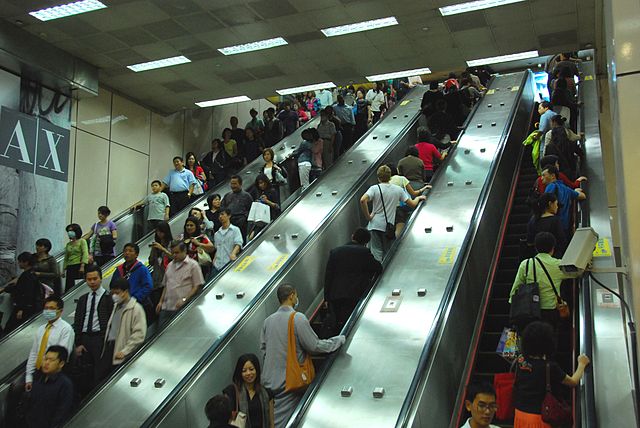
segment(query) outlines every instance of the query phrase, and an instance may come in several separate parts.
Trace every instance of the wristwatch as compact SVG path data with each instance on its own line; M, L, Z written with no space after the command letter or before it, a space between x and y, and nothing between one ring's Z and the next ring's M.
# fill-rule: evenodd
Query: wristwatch
M186 303L187 299L186 298L182 298L182 302L185 303Z

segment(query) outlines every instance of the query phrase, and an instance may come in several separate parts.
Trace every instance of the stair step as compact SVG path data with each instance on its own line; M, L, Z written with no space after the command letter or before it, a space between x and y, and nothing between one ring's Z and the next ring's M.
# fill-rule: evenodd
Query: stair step
M510 368L511 363L506 360L501 356L495 353L495 349L491 352L478 352L476 360L476 370L489 373L499 373L508 372Z
M496 273L495 280L501 282L509 282L513 283L514 280L517 273L517 266L516 268L510 269L506 269L500 270Z
M510 292L513 284L513 282L495 281L492 286L492 294L491 299L500 298L508 298Z
M492 297L489 303L488 311L491 313L500 314L509 314L510 309L510 305L507 297Z
M509 318L508 314L487 314L484 324L484 331L502 332L503 328L509 326Z

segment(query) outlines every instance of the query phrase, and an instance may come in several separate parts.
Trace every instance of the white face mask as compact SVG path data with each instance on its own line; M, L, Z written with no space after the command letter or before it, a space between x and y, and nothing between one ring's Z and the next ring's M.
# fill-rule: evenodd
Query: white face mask
M42 313L43 313L43 317L48 321L50 321L54 320L57 316L57 311L52 309L44 309Z
M116 305L122 302L122 297L120 295L114 294L111 296L113 301Z
M295 310L295 308L296 310L299 305L299 299L300 298L296 297L296 301L293 306L294 311Z

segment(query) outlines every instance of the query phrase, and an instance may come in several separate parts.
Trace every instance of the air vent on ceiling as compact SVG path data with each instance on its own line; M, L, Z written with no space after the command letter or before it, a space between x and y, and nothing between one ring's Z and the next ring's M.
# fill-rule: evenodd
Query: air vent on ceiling
M276 66L272 65L264 65L266 66L261 66L249 68L246 68L245 71L253 76L257 79L265 79L280 76L284 74L281 69Z
M201 89L196 86L192 84L185 80L178 80L162 84L166 88L176 93L179 93L195 91Z
M578 39L576 30L570 30L554 33L546 34L538 36L539 43L541 48L551 48L557 46L576 45Z
M324 39L326 37L319 31L312 31L309 32L286 36L286 40L291 44L304 42L314 40Z
M233 84L241 83L256 80L252 76L248 74L243 71L236 71L234 72L229 72L215 73L223 80L228 83Z
M484 16L483 12L478 11L443 17L448 26L451 31L454 32L463 31L478 28L482 28L488 25Z

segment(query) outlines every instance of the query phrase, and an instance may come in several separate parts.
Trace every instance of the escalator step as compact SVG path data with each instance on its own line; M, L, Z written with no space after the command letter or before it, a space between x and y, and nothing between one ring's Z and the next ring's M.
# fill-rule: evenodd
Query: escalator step
M528 212L520 212L516 213L512 212L509 219L509 223L517 224L527 224L530 218L530 216Z
M491 299L499 298L508 298L510 292L513 284L513 278L510 282L494 282L492 286L492 294Z
M496 274L495 280L501 282L510 282L512 283L517 273L517 268L512 268L514 269L509 269L499 270Z
M496 349L502 333L494 332L483 332L480 339L479 348L479 352L494 352Z
M527 225L522 223L510 223L507 228L506 233L509 234L518 234L522 236L526 236L527 230Z
M494 348L493 352L478 352L476 362L476 370L487 373L497 373L508 372L510 368L510 363L501 356L496 353Z
M510 305L507 298L497 298L495 297L490 300L488 311L491 313L500 314L509 314L510 309Z
M487 314L484 325L484 331L493 332L502 332L503 328L509 326L509 318L508 314Z

